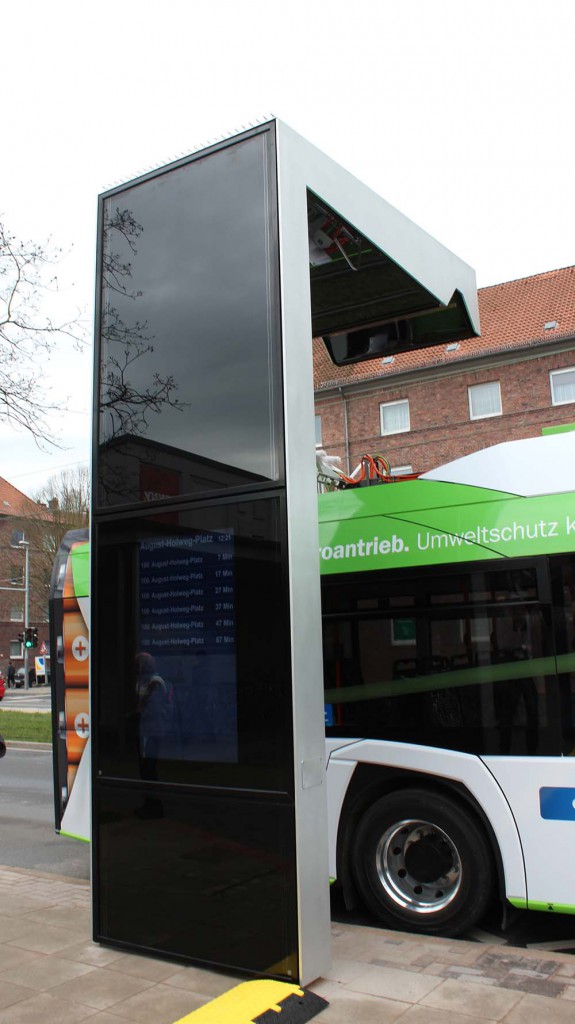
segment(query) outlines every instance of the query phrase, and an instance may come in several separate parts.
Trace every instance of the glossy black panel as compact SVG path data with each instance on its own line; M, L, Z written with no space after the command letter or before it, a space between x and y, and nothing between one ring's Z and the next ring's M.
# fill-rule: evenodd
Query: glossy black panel
M293 805L288 802L212 794L208 797L191 793L175 795L156 790L116 788L101 783L96 790L97 833L95 839L98 854L100 885L94 924L94 939L230 967L242 971L288 978L298 976Z
M575 742L575 641L573 625L575 604L575 560L565 556L554 558L428 569L382 574L368 573L324 580L324 661L327 732L333 736L351 735L428 745L480 754L554 756L572 754Z
M282 475L280 358L273 132L268 130L170 169L104 200L101 217L101 281L98 481L97 502L99 507L138 503L165 497L194 494L279 479Z
M562 735L561 752L573 756L575 749L575 555L561 555L550 558L554 620L554 629L557 653L557 673L555 694L554 717L558 729Z
M281 564L284 553L280 515L282 498L271 497L127 518L95 525L93 680L97 742L93 757L100 776L151 781L232 786L291 792L293 788L289 621L287 587Z

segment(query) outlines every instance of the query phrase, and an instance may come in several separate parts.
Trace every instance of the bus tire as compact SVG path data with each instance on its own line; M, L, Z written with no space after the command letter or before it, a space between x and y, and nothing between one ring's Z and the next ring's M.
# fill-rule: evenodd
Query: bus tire
M448 937L458 935L473 926L484 913L491 897L494 877L492 854L486 838L476 819L465 807L437 790L407 789L388 794L371 805L359 822L353 839L351 861L353 877L365 906L388 927Z

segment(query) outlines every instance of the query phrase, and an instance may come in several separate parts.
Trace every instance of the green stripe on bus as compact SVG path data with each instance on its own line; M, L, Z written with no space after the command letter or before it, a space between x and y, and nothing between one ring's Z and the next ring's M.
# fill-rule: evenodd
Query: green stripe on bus
M344 703L410 694L480 684L504 682L528 677L552 675L575 671L575 654L565 654L556 658L552 656L456 670L421 676L408 677L380 683L363 684L325 690L325 703Z
M91 841L86 837L67 832L68 831L61 830L59 833L60 835L80 841L88 843Z
M89 542L85 542L74 546L71 552L73 581L74 581L74 588L76 597L84 597L89 595L90 591L89 587L90 573L90 555Z
M508 902L518 909L525 910L569 914L575 914L575 905L565 904L554 902L549 902L528 900L521 898L517 898L507 897Z

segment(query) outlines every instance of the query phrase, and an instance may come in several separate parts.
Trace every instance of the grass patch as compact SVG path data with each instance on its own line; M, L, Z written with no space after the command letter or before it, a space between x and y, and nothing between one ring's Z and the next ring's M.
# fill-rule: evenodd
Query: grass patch
M51 713L29 713L14 711L0 710L0 734L7 740L52 743Z

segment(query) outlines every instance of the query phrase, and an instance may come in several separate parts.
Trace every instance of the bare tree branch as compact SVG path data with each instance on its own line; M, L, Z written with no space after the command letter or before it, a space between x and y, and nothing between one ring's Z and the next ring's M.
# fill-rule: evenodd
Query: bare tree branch
M55 267L62 256L61 250L29 241L19 241L0 220L0 420L8 421L30 432L39 446L51 445L59 447L57 439L48 422L50 414L61 408L59 403L47 401L38 356L49 354L63 339L81 347L84 343L84 334L77 317L56 323L43 309L47 296L58 291L57 275L48 276L48 269Z
M22 519L25 536L30 544L30 616L33 621L42 619L46 611L51 574L62 538L68 530L87 527L89 523L90 493L90 474L87 466L82 465L72 470L65 470L51 477L35 496L38 512Z
M100 410L107 414L110 435L143 435L148 431L150 413L160 413L166 406L181 412L186 405L175 397L178 386L172 375L163 375L151 369L148 384L136 383L131 375L135 363L154 352L154 336L149 331L147 321L135 319L128 324L117 307L111 303L110 298L114 293L122 297L117 300L120 304L126 299L135 301L143 295L142 291L129 288L132 277L132 263L121 256L117 249L127 246L133 257L138 253L137 244L144 230L129 209L120 210L117 206L113 214L106 212L103 232L104 250L102 260L103 282L107 295L107 301L102 320L102 335L106 354L103 362ZM141 371L146 362L137 364L137 370ZM136 378L141 378L141 372L136 374Z

